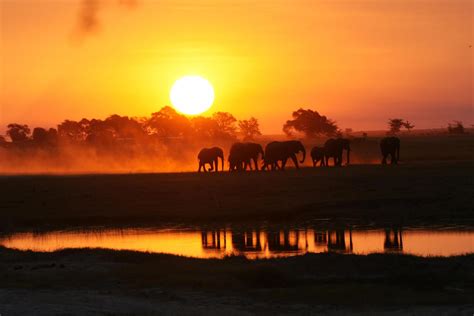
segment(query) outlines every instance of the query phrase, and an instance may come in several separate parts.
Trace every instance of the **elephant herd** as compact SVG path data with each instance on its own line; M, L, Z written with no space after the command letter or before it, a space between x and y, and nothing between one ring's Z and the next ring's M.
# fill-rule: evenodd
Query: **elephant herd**
M262 161L261 170L284 170L288 160L291 160L296 168L299 168L299 163L304 163L306 156L306 150L303 144L299 141L274 141L267 144L264 149L260 144L249 142L238 142L233 144L230 149L228 158L229 166L229 171L259 170L259 157ZM332 158L334 166L341 166L343 162L343 154L346 150L347 158L347 165L350 161L350 139L339 138L337 139L328 139L322 147L314 146L310 153L314 168L319 163L320 166L328 166ZM221 161L222 171L224 171L224 154L222 149L218 147L204 148L198 154L199 167L198 172L219 171L219 158ZM390 156L390 164L397 164L399 159L400 145L400 140L396 137L386 137L381 140L380 145L382 156L382 164L386 164L388 156ZM301 161L296 157L301 153L302 154ZM209 165L209 169L206 169L206 165Z

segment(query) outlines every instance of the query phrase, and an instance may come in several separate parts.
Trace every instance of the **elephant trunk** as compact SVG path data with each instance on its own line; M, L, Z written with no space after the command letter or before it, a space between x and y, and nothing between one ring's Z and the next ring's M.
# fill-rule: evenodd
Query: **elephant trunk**
M398 144L396 150L396 156L397 156L396 160L399 161L400 159L400 144Z
M301 150L303 154L302 160L299 162L302 163L305 161L306 154L306 151L303 145L301 149Z
M350 161L350 150L351 152L350 148L348 149L347 150L347 165L349 165Z

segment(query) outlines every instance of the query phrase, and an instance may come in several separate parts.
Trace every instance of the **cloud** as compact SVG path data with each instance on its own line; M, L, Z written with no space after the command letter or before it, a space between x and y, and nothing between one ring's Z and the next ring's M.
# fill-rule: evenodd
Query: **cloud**
M83 36L97 32L101 28L100 12L106 3L111 1L101 0L81 0L79 9L78 14L78 30L79 34ZM116 0L116 3L120 6L122 6L128 9L134 9L138 4L138 0Z
M79 32L82 34L92 33L98 30L100 23L98 15L99 15L100 4L100 0L82 0L80 6L78 18L78 24Z

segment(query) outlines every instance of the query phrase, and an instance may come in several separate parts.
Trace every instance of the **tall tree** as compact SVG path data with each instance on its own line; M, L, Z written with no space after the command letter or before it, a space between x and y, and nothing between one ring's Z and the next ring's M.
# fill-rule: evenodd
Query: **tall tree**
M29 139L29 136L31 132L30 128L26 125L25 125L14 123L7 125L7 129L6 133L14 143L23 142Z
M404 124L404 120L400 118L396 118L394 119L389 119L388 122L390 133L394 134L399 133Z
M237 129L236 123L237 121L235 117L230 113L226 112L217 112L213 114L212 118L216 123L218 127L220 135L224 137L228 137L235 138Z
M78 142L84 141L87 136L87 131L89 124L89 120L83 118L80 122L70 120L66 120L59 124L57 128L58 135L61 139L65 139L69 141Z
M283 127L283 131L289 136L291 136L293 132L300 132L304 134L307 138L314 137L320 135L332 136L336 134L338 130L338 128L335 122L325 116L320 115L317 111L314 111L310 109L304 109L300 108L292 113L293 119L286 122Z
M149 118L145 124L146 129L148 133L153 135L157 135L161 137L181 137L186 135L191 132L191 125L189 119L185 116L178 113L170 106L165 106L159 111L151 114L153 115Z
M403 127L407 129L409 131L415 127L415 125L410 122L408 120L403 123Z
M252 117L248 120L240 120L238 123L240 134L242 134L243 138L243 140L252 140L257 136L262 135L259 128L259 123L257 119L253 117Z

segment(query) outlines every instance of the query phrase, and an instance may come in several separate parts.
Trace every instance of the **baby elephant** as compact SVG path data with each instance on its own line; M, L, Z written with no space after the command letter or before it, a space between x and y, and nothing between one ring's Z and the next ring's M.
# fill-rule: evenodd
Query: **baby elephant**
M391 159L390 163L393 164L397 164L400 158L400 139L396 137L386 137L381 140L380 145L381 152L383 157L382 160L382 164L386 164L389 154Z
M201 168L203 168L204 172L213 171L213 169L216 173L218 170L218 158L221 158L222 166L222 172L224 169L224 156L223 151L221 148L217 147L213 147L211 148L204 148L198 153L199 167L198 172L201 172ZM210 164L210 169L206 171L206 164Z
M318 162L320 162L320 166L325 166L325 154L324 147L318 147L316 146L312 148L311 153L312 161L313 163L313 167L316 167Z

